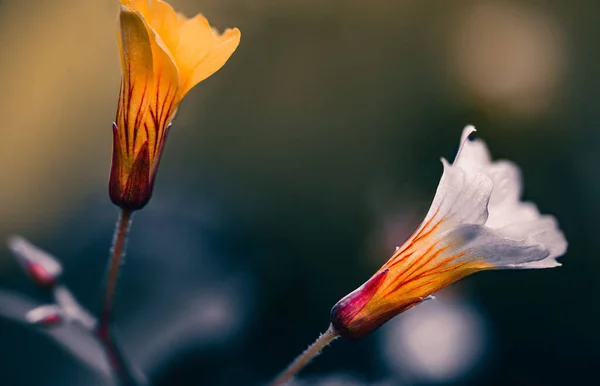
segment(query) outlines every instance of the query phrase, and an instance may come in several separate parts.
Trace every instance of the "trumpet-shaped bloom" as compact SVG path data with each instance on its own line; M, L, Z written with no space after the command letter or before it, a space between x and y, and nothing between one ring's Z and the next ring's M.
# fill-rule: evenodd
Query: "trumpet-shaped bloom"
M117 112L113 130L113 158L109 188L111 200L117 205L129 210L141 209L150 199L157 170L171 122L181 100L191 88L220 69L237 48L240 40L240 31L236 28L226 30L222 35L211 27L205 17L199 14L190 20L178 13L167 3L159 0L121 0L118 28L118 40L121 53L122 80Z
M521 190L520 173L516 165L507 161L492 162L485 144L479 140L470 141L468 137L475 129L468 125L463 131L459 151L452 165L442 158L444 171L430 209L424 221L404 245L398 248L388 262L362 286L342 299L333 307L331 315L332 324L340 335L350 338L359 338L371 332L391 318L419 303L438 290L470 274L484 270L515 268L547 268L560 266L556 259L566 252L567 243L554 217L540 214L534 203L520 202Z

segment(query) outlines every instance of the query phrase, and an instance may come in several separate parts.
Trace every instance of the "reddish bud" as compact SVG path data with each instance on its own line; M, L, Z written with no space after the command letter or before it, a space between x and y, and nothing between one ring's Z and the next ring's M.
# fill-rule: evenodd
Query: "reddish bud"
M25 262L24 265L27 273L37 286L44 288L50 288L55 287L58 282L58 278L47 269L42 264L30 262Z
M36 308L28 312L25 317L28 322L32 324L38 325L44 327L54 327L59 325L64 322L64 317L61 310L58 306L54 305L44 305Z
M9 247L28 276L33 280L36 285L46 289L53 288L59 281L60 276L62 272L62 268L59 262L52 256L46 252L38 248L23 238L18 236L14 236L10 238L8 243Z

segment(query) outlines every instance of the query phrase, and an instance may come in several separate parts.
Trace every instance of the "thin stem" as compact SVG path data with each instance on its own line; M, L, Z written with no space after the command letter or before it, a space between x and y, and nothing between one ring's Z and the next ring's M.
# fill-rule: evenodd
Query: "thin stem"
M269 386L280 386L284 385L313 359L328 345L339 336L335 329L330 325L327 331L319 336L319 338L311 345L288 366L285 371L280 374Z
M116 225L111 251L111 255L106 278L105 288L99 323L99 330L108 329L111 321L114 298L118 279L121 260L125 255L126 246L129 229L131 222L132 213L126 210L122 210Z
M112 368L119 380L121 386L138 386L144 384L126 359L115 337L111 322L114 299L119 273L122 258L125 256L127 237L131 222L132 212L126 210L122 210L118 221L117 221L106 279L104 293L96 335L104 349L108 360Z

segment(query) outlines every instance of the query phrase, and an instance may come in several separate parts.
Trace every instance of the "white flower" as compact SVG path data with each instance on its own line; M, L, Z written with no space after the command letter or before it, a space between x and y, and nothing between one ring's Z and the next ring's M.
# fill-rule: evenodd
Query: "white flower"
M548 268L561 265L555 259L566 252L567 242L554 217L540 214L537 208L533 203L521 201L522 186L520 172L517 166L509 161L492 161L488 150L484 142L480 140L469 141L468 137L476 129L472 126L467 126L463 131L459 150L452 165L443 158L444 171L431 207L417 234L426 232L438 223L437 231L450 230L451 236L461 238L463 242L460 249L469 250L464 258L479 256L499 268Z
M369 333L396 315L429 298L432 293L468 275L483 270L513 268L548 268L560 265L555 259L566 252L567 243L554 217L540 214L534 204L520 201L521 191L520 172L513 163L506 161L492 162L485 144L481 140L469 141L468 137L476 129L468 125L463 131L459 151L452 165L442 158L444 171L430 209L419 228L365 284L339 301L332 310L331 321L337 333L348 338L359 338Z

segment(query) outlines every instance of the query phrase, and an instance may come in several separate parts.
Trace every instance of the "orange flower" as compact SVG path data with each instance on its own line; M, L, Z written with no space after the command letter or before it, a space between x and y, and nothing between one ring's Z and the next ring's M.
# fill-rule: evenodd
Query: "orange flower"
M371 332L393 317L427 299L431 294L464 277L481 270L520 268L548 268L560 266L556 259L566 252L567 243L554 217L546 215L541 215L534 204L520 201L521 184L519 170L513 163L506 161L492 162L485 144L481 140L469 141L468 137L475 129L468 125L463 132L460 149L452 165L442 158L444 171L430 209L422 224L403 246L398 248L388 262L364 284L338 302L331 311L332 326L339 335L352 339L357 339Z
M115 123L113 125L113 157L109 187L110 196L113 203L127 210L141 209L150 199L161 155L171 122L182 99L191 88L220 69L234 52L240 42L240 32L237 28L227 29L222 35L213 29L202 14L190 19L178 14L168 3L158 0L120 0L121 6L119 15L118 36L122 67L122 81Z

